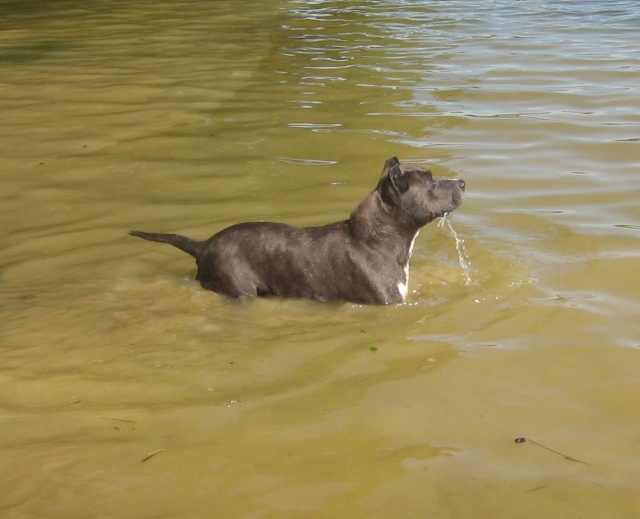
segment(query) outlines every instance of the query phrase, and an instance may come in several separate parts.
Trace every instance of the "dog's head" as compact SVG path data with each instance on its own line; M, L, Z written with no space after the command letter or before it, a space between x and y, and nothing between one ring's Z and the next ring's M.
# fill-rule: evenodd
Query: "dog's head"
M383 202L413 220L420 226L425 225L434 219L448 214L454 210L461 204L463 193L465 189L465 181L458 179L445 179L434 177L431 172L416 165L401 165L397 158L393 157L387 160L378 184L377 189Z

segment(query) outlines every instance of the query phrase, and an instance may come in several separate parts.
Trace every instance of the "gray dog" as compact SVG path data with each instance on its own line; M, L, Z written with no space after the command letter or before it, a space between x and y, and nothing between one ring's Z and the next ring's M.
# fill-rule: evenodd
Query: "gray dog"
M355 209L348 220L318 227L301 228L285 224L262 222L242 223L226 228L205 241L199 241L180 235L130 231L131 235L154 241L168 243L194 256L198 266L197 278L203 288L235 298L246 296L273 296L307 298L323 301L344 301L367 304L388 304L403 302L408 293L409 260L419 229L436 218L447 215L461 205L465 181L434 178L431 172L415 165L402 165L395 157L387 160L377 186Z

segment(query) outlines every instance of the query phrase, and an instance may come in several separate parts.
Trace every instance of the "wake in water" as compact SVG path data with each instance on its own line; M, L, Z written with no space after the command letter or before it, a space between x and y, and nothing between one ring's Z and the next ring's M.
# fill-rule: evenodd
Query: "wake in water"
M465 281L465 285L470 286L472 283L470 272L470 263L465 245L464 244L464 240L460 238L448 219L448 215L441 217L437 227L446 227L450 236L452 236L455 240L459 263L462 270Z

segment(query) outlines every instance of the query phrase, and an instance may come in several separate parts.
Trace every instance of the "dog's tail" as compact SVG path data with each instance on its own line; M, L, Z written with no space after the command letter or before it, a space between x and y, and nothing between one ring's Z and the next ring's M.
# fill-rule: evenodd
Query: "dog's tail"
M134 230L129 232L130 235L139 237L148 240L158 242L167 243L197 258L204 242L198 241L181 235L173 234L150 233Z

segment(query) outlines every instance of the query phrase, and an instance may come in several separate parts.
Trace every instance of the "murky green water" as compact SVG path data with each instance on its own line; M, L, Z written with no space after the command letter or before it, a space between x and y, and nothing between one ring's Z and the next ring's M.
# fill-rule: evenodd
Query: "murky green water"
M634 1L561 2L286 1L102 2L94 6L70 0L44 8L37 2L4 1L0 9L0 303L0 480L2 517L238 517L433 517L442 518L637 517L640 513L637 483L640 477L640 335L637 323L640 249L640 119L640 58L636 46L640 10ZM269 220L310 226L343 219L374 186L386 157L428 165L440 176L465 178L468 196L450 221L463 245L472 283L466 284L455 243L446 226L429 225L419 236L412 262L410 296L406 304L382 308L276 300L231 303L198 287L191 258L174 249L126 236L131 227L203 238L237 221ZM515 444L515 437L528 437L556 453L529 442Z

